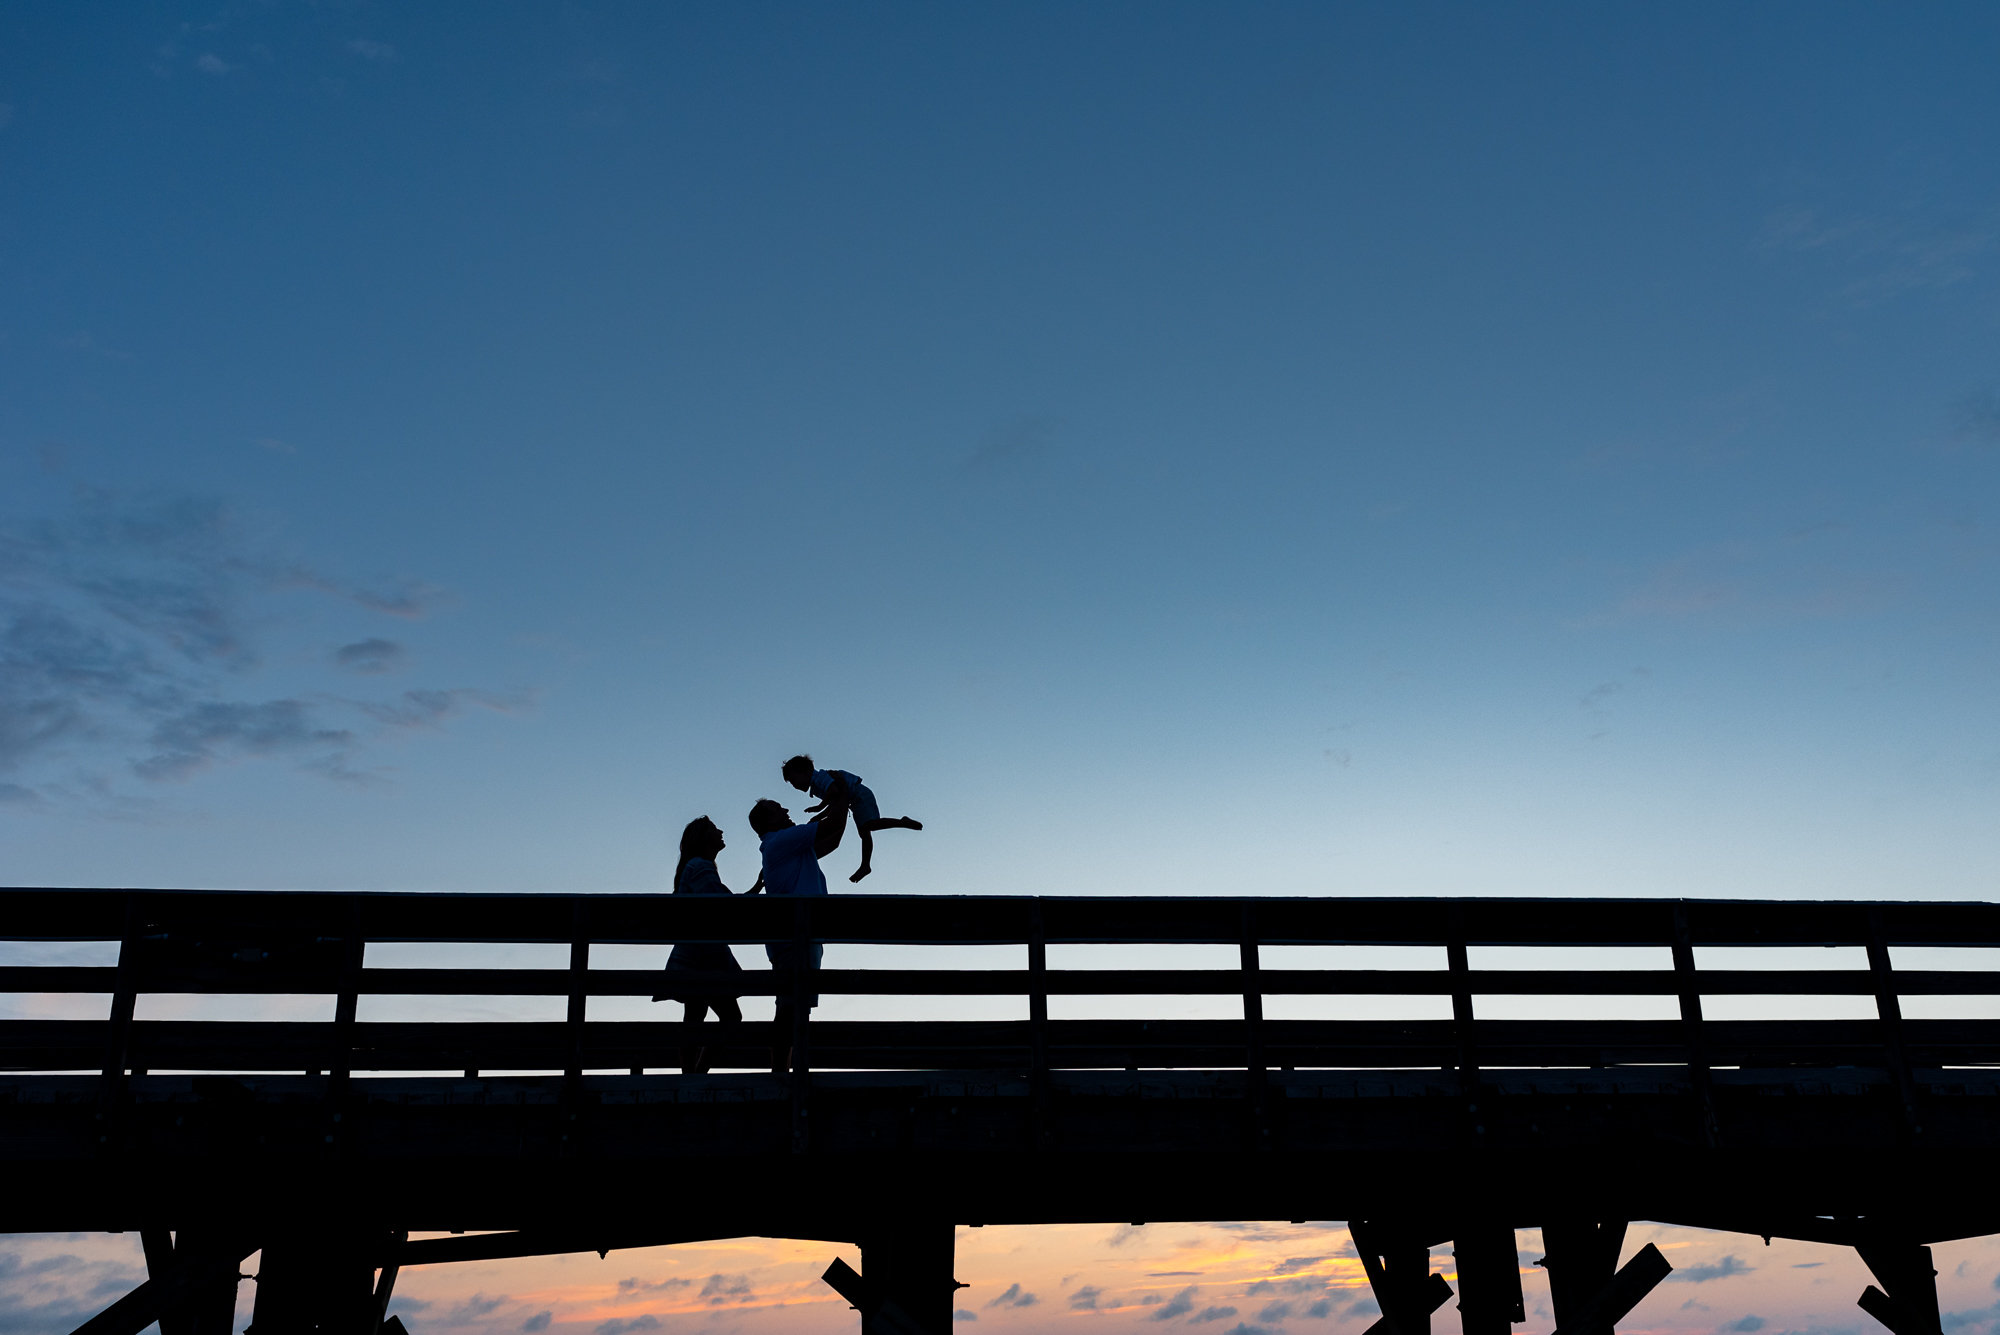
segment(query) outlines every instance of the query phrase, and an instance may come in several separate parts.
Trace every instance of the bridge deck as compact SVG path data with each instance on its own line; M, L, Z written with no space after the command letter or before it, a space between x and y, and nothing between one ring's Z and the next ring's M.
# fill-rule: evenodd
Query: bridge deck
M929 1229L963 1223L1200 1218L1347 1218L1376 1241L1384 1306L1418 1323L1418 1245L1542 1224L1585 1259L1603 1249L1562 1221L1645 1219L1855 1242L1902 1291L1898 1335L1936 1335L1935 1312L1913 1299L1922 1243L2000 1227L1976 1194L1938 1189L2000 1169L2000 1019L1978 1018L2000 995L2000 906L1695 901L926 898L855 896L812 900L0 890L0 940L116 942L116 963L0 966L0 992L101 995L101 1018L0 1020L0 1230L183 1228L204 1276L253 1239L307 1238L347 1266L417 1260L753 1233L864 1240L890 1275L937 1270ZM1015 945L1026 968L767 970L674 977L673 993L898 997L899 1018L716 1024L590 1019L590 999L653 995L658 971L591 967L594 946L688 941ZM370 945L549 942L566 948L566 969L380 967ZM363 1000L443 998L562 997L563 1020L363 1019ZM1051 969L1052 946L1226 945L1234 968ZM1271 998L1434 997L1444 1019L1273 1019ZM1430 946L1432 968L1273 968L1274 946ZM1705 998L1860 998L1858 1018L1708 1019ZM1798 970L1704 956L1715 947L1846 946L1859 967ZM144 1017L144 995L235 995L251 1016L203 1021ZM261 1288L295 1296L349 1282L294 1258ZM1580 967L1496 967L1487 947L1568 947ZM330 997L331 1020L258 1019L259 997ZM1122 998L1138 1019L1052 1018L1051 998ZM944 1019L955 999L1014 996L1024 1019ZM1231 997L1232 1019L1158 1015L1161 997ZM1543 998L1569 1014L1536 1020L1482 1017L1492 998ZM501 1241L380 1242L411 1229L504 1230ZM1655 968L1605 968L1592 948L1650 947ZM260 1296L260 1333L317 1300ZM1975 967L1897 968L1898 955L1943 950ZM1615 1018L1634 998L1667 998L1666 1018ZM1582 1335L1609 1335L1610 1321L1570 1302ZM775 1049L796 1059L783 1076L754 1071ZM679 1072L700 1044L719 1075ZM701 1218L674 1218L674 1200L702 1200ZM928 1308L902 1333L950 1324ZM1489 1303L1478 1335L1505 1335Z

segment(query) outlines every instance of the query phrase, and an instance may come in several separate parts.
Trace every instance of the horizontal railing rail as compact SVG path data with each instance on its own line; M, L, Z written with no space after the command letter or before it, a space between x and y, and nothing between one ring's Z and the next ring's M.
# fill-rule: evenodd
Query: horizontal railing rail
M1253 989L1263 995L1446 996L1465 990L1463 980L1442 970L1316 970L1267 967L1253 973L1224 968L1048 970L1038 989L1051 996L1172 995L1239 995ZM591 996L649 996L662 990L659 971L639 968L591 969L578 974L562 968L403 968L364 968L358 977L363 995L565 996L578 989ZM1026 996L1037 987L1031 971L1010 969L824 969L813 974L818 992L855 995ZM1670 971L1472 969L1473 995L1577 997L1673 996L1686 989L1686 980ZM1799 970L1700 970L1698 991L1704 995L1874 996L1880 983L1864 970L1822 972ZM230 974L219 970L161 967L143 972L144 992L231 995L333 995L340 990L337 978L294 974ZM119 974L112 966L0 966L0 993L36 992L110 994ZM1904 996L2000 996L2000 972L1899 970L1894 973L1895 992ZM779 996L790 989L785 978L766 969L718 974L675 973L675 991L711 991L736 996Z
M759 896L717 898L640 894L579 895L54 889L0 889L0 940L123 940L128 910L170 935L245 932L266 936L274 949L303 949L354 933L371 942L570 942L580 905L596 943L650 943L697 939L751 941L790 938L799 910L818 939L893 944L1020 944L1037 934L1049 944L1239 944L1245 913L1251 911L1262 944L1445 945L1447 915L1468 946L1667 946L1675 940L1675 918L1684 916L1689 940L1696 946L1865 946L1869 944L2000 947L2000 904L1979 902L1552 899L834 896L803 901Z
M2000 1065L2000 1018L1906 1018L1905 997L2000 997L2000 969L1894 969L1891 951L1909 947L2000 948L2000 904L1524 899L991 898L848 896L810 899L18 889L0 891L0 942L116 942L116 964L0 964L0 993L108 995L102 1018L0 1020L0 1071L96 1070L113 1083L144 1071L581 1071L679 1068L685 1044L708 1045L710 1065L754 1065L798 1036L758 1020L731 1027L588 1017L588 999L704 995L1021 999L1020 1019L952 1019L915 1004L902 1019L813 1019L808 1060L815 1069L953 1069L1015 1071L1037 1081L1051 1070L1105 1068L1427 1068L1461 1073L1520 1068L1642 1066L1686 1070L1706 1092L1709 1071L1729 1067L1855 1067L1882 1072L1910 1098L1912 1068ZM1027 968L825 968L802 980L771 968L712 974L592 966L592 947L670 943L719 940L747 946L804 939L856 945L1024 946ZM141 996L332 996L332 1020L142 1018ZM569 967L391 967L368 962L368 947L411 944L560 945ZM364 1014L363 999L566 997L567 1019L378 1019ZM1234 968L1049 968L1051 946L1229 946ZM1471 952L1484 947L1654 948L1669 967L1475 968ZM1446 998L1450 1019L1286 1018L1266 1015L1266 998ZM1157 1010L1161 998L1241 998L1241 1019L1050 1017L1049 998L1117 998ZM1272 948L1288 946L1424 946L1438 951L1437 968L1284 968ZM1871 998L1863 1018L1705 1019L1703 999L1739 997ZM1705 947L1858 947L1854 968L1697 967ZM1578 1014L1532 1020L1481 1015L1497 997L1559 999ZM1592 1013L1616 998L1674 998L1669 1018L1605 1018Z

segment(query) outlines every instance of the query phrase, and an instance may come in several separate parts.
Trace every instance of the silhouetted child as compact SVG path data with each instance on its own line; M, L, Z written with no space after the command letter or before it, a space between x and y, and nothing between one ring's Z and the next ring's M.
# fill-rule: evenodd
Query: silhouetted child
M798 755L786 761L782 769L782 777L794 787L820 800L808 812L818 811L824 805L830 789L838 781L844 783L854 824L860 835L862 855L859 867L849 879L856 883L870 874L873 845L872 831L891 828L923 829L921 822L908 818L882 818L874 793L857 776L847 771L817 770L810 756Z

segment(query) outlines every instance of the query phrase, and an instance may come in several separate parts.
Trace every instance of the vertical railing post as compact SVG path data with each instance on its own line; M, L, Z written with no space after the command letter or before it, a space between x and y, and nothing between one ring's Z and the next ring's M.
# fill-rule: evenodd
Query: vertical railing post
M1678 989L1678 1000L1691 1081L1699 1105L1701 1142L1707 1149L1716 1147L1720 1139L1719 1122L1714 1100L1712 1071L1706 1048L1701 995L1694 957L1687 905L1678 901L1673 907L1671 951Z
M565 1076L572 1083L579 1082L582 1074L588 995L588 973L590 948L587 899L580 897L573 902L572 914L566 1023L567 1055Z
M792 1153L804 1154L809 1146L809 1099L810 1079L808 978L814 975L810 955L813 945L810 934L809 899L801 897L794 902L791 971L789 982L791 1001L791 1033L780 1037L780 1041L789 1038L791 1049L790 1066L791 1092Z
M1468 946L1460 907L1453 906L1447 914L1447 961L1450 977L1456 1064L1470 1132L1475 1140L1483 1139L1485 1134L1480 1105L1479 1071L1475 1039L1475 1023L1471 987Z
M582 1083L587 1015L590 941L587 897L580 896L572 901L570 953L565 1033L565 1068L560 1113L562 1119L560 1137L561 1153L576 1153L579 1138L577 1133L583 1094Z
M1042 903L1038 897L1030 905L1028 948L1029 983L1029 1024L1031 1048L1030 1085L1033 1119L1033 1139L1036 1149L1046 1149L1050 1141L1050 1059L1048 1038L1047 942Z
M100 1147L110 1147L117 1112L126 1089L136 1002L138 971L139 935L142 927L136 896L125 895L120 947L111 1006L106 1034L106 1048L99 1091L98 1140Z
M360 979L365 957L366 944L361 934L359 901L349 896L343 907L335 1013L329 1051L324 1055L328 1078L326 1101L330 1120L324 1139L327 1144L336 1144L343 1136L354 1055Z
M1243 978L1243 1005L1246 1034L1246 1098L1250 1112L1249 1124L1254 1148L1263 1149L1270 1146L1269 1097L1263 1024L1264 1012L1260 975L1260 944L1254 903L1245 902L1241 910L1240 933L1240 962Z
M1867 954L1888 1066L1901 1103L1904 1127L1911 1139L1922 1139L1923 1130L1916 1087L1905 1041L1899 995L1892 974L1892 963L1878 908L1869 908L1867 912Z

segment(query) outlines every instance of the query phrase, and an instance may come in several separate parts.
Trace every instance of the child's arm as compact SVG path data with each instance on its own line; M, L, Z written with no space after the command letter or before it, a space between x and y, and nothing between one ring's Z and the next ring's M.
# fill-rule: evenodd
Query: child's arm
M816 820L815 857L824 857L839 845L846 830L848 815L848 794L844 783L837 780L829 790L825 804L828 809Z

